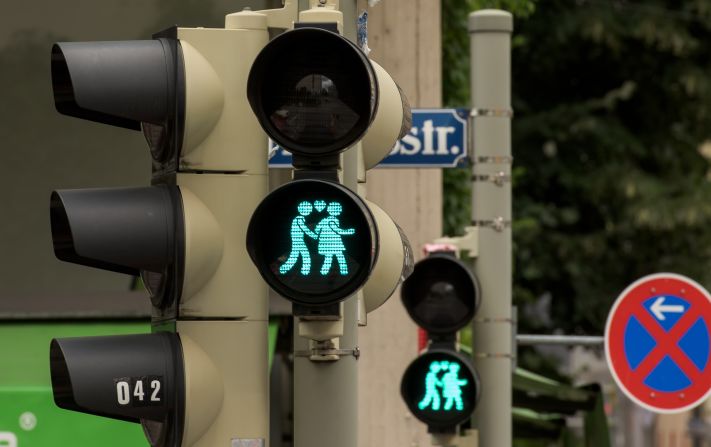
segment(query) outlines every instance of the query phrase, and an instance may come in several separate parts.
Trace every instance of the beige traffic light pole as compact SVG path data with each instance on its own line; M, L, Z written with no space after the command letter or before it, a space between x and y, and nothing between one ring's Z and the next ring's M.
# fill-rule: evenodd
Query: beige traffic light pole
M481 446L508 447L512 446L512 374L514 353L512 335L512 259L511 216L511 85L510 46L513 21L510 13L497 10L480 10L469 15L469 26L471 53L471 91L473 126L472 224L478 227L478 255L473 261L474 274L479 278L482 294L481 306L472 323L472 347L474 364L480 375L482 386L482 395L473 416L473 428L478 429Z
M367 202L368 206L377 224L379 237L379 254L370 276L363 289L340 304L340 318L324 321L295 318L294 347L294 447L356 447L358 443L358 407L359 403L358 380L358 326L366 324L366 313L378 307L393 293L403 275L412 264L411 250L396 224L377 205ZM379 104L377 114L362 141L342 154L340 177L343 185L365 197L365 171L379 162L402 135L403 128L410 128L409 108L396 84L382 68L372 61L379 87ZM308 8L300 12L300 22L336 22L343 36L355 42L357 15L356 0L311 0Z
M357 297L350 297L340 304L341 318L337 321L304 321L297 316L294 320L294 447L357 447L357 415L358 411L357 366L358 345L357 336ZM349 17L338 10L338 2L329 1L329 7L311 7L314 2L304 7L300 4L300 21L337 22L345 36L352 39L355 34L350 35L343 28L344 23L355 22L355 15ZM314 348L326 348L330 345L341 353L323 361L315 361L311 354ZM355 191L354 185L344 182L346 186ZM345 153L356 152L351 149ZM313 341L316 337L322 341Z

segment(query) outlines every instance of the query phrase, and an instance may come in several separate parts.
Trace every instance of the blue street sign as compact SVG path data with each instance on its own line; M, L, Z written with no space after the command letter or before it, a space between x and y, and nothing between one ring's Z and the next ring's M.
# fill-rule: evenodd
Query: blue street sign
M389 155L377 166L382 167L418 167L422 168L455 167L466 159L467 151L467 123L468 109L413 109L413 125L408 134L396 143ZM291 168L291 155L287 152L270 141L270 150L273 154L268 165L273 168Z

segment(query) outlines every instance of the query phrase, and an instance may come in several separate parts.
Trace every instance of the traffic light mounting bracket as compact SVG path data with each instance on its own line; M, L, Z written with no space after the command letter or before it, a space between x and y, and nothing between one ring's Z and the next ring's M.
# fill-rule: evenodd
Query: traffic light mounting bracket
M283 0L283 5L281 8L262 10L256 11L260 14L266 16L267 24L267 28L288 29L292 28L293 24L297 19L298 15L298 0ZM239 13L227 14L225 22L226 28L233 28L233 20L240 21Z
M469 257L474 258L478 256L479 236L479 226L468 226L464 228L466 233L462 236L452 237L447 236L435 239L432 243L436 244L449 245L454 247L456 252L457 257L460 257L461 252L464 251L468 252ZM431 249L425 248L426 252L441 251L437 249Z

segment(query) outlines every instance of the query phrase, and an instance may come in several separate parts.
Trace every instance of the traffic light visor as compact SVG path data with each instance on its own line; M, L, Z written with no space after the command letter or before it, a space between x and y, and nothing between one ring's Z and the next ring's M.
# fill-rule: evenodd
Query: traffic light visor
M477 374L466 358L458 352L442 349L435 349L422 354L409 365L403 376L401 384L401 394L408 407L415 417L432 427L440 428L453 427L467 420L475 408L480 392L480 382Z
M369 277L377 255L377 236L375 222L365 203L356 194L339 184L320 180L299 180L288 183L269 194L256 209L250 221L247 233L247 248L250 256L265 280L275 291L293 302L310 306L331 304L341 301L359 289Z
M51 70L53 91L56 109L62 114L114 126L143 131L154 158L158 161L165 161L170 155L170 145L181 146L184 123L185 95L185 80L183 74L183 61L181 47L176 39L160 38L150 40L87 42L60 42L53 45L51 55Z
M52 46L51 66L52 82L56 109L63 114L111 125L139 130L141 122L162 124L171 112L171 101L174 101L175 82L174 67L177 62L168 42L161 40L138 40L132 41L78 42L59 42Z
M133 188L108 188L61 190L52 192L50 203L50 212L52 236L55 254L60 260L122 273L137 275L142 270L160 273L172 262L175 253L174 238L182 235L176 231L176 220L183 217L179 193L176 187L164 186Z
M431 334L444 334L453 333L465 326L474 316L480 300L479 286L475 277L465 265L453 256L441 254L433 254L417 263L412 274L404 281L401 291L402 301L412 319L421 327Z
M248 81L248 98L251 106L260 123L270 137L281 146L295 154L310 157L324 156L341 152L359 140L366 132L374 117L378 102L378 88L373 67L363 52L347 39L334 32L316 28L299 28L285 33L273 39L258 55L252 66Z
M182 427L185 389L182 352L178 335L171 333L53 339L50 346L50 372L55 403L61 408L137 423L142 422L162 429L159 436L157 432L150 445L178 445L183 432L174 429Z

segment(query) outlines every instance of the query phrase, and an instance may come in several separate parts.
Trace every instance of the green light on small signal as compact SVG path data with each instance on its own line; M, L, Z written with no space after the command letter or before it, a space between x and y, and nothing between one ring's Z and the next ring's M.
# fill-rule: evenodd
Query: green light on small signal
M468 384L468 380L459 378L459 371L462 367L458 362L442 361L434 361L429 364L428 372L425 377L425 395L422 400L418 403L418 408L423 411L429 407L432 411L463 411L464 407L462 399L462 387ZM444 405L441 404L444 399Z

